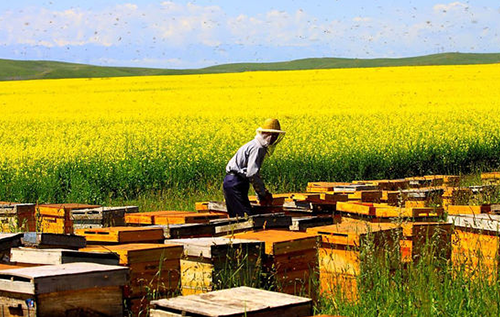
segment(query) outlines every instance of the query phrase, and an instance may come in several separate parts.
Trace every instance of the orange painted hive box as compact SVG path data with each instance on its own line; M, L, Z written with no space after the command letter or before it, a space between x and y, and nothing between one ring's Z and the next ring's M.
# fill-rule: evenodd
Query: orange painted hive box
M198 223L207 223L211 220L223 218L227 218L227 214L223 213L200 212L180 211L153 211L155 212L131 213L125 215L125 220L127 224L142 225L166 225L175 224Z
M145 309L150 301L144 301L147 295L154 294L169 297L177 294L180 289L180 260L183 253L183 247L179 245L169 244L160 244L132 243L134 244L110 245L101 245L89 246L79 251L105 253L112 252L119 255L120 265L128 267L130 270L129 280L124 289L124 296L128 310L138 310ZM139 302L142 306L136 307Z
M163 242L164 238L164 230L160 227L110 227L106 228L77 229L75 233L86 238L88 244L113 244L136 243L154 243Z
M317 248L317 235L300 232L296 232L276 230L265 230L261 231L239 233L232 236L238 239L255 240L264 242L265 253L263 262L264 266L264 271L268 274L270 282L275 285L277 290L289 294L307 294L314 298L316 290L312 282L318 265Z
M73 221L71 217L71 211L73 210L97 208L101 206L97 205L92 205L72 203L65 204L41 204L36 206L36 212L37 220L40 224L39 231L49 233L61 233L66 234L73 233Z
M354 299L357 295L357 278L361 273L363 260L362 253L364 245L369 245L373 246L370 250L374 256L383 256L385 252L390 252L399 247L399 240L402 234L402 229L395 224L381 223L371 223L360 221L355 221L320 227L311 228L307 230L308 233L320 235L321 239L321 243L318 254L319 261L320 292L329 295L341 290L347 298Z

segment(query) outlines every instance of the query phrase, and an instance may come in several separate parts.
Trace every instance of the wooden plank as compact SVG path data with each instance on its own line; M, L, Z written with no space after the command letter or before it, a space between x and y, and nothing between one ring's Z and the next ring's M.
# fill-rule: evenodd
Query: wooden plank
M190 238L207 237L214 236L216 233L215 226L211 225L203 224L198 224L176 224L165 226L161 226L164 231L164 237L167 239L175 239Z
M500 215L484 214L477 215L452 215L448 216L448 223L452 224L456 227L464 229L468 229L477 231L485 234L496 235L500 234Z
M44 249L22 248L11 249L10 260L18 263L35 264L50 265L79 262L86 262L110 265L119 265L119 259L118 255L110 252L106 253L93 253L64 249Z
M119 286L111 286L107 287L91 288L83 290L69 291L53 293L41 294L37 297L38 311L38 316L44 316L64 317L77 315L80 316L123 316L123 300L122 291Z
M492 210L491 209L490 205L478 205L474 206L462 205L449 205L447 208L448 214L452 215L467 214L475 214L488 213Z
M84 209L91 209L101 207L100 205L79 204L77 203L66 203L64 204L38 204L36 207L36 212L41 215L52 216L68 217L69 218L71 210Z
M257 315L262 313L286 316L305 316L312 313L312 300L306 298L274 292L254 289L247 287L239 287L230 289L211 292L203 294L179 297L168 299L157 300L151 302L153 309L176 313L192 314L200 316L240 316L244 315L251 316L266 316L264 315Z
M317 235L300 232L295 232L275 230L264 230L264 231L240 233L233 235L235 238L261 241L265 242L265 254L277 255L313 249L316 247L317 239Z
M293 231L300 231L304 232L309 228L327 225L333 224L334 220L338 220L340 223L340 219L331 217L305 216L307 217L293 217L292 220L292 225L290 226L290 230Z
M36 295L39 294L99 287L116 286L121 286L125 285L128 275L128 269L123 267L97 264L93 263L70 263L65 264L23 268L0 271L0 291L10 291Z
M85 209L71 210L71 218L74 225L99 225L102 227L121 226L125 226L125 214L129 213L138 212L138 206L122 206L120 207L101 207L90 209Z
M178 244L183 246L185 255L189 257L203 257L208 259L212 259L215 257L225 257L230 249L240 249L245 250L248 252L259 252L255 255L259 257L264 247L264 242L253 240L223 237L211 237L210 238L178 239L169 240L168 243Z
M162 228L158 227L110 227L108 228L82 229L76 230L75 234L85 237L88 242L98 242L121 243L160 242L164 240L164 233Z
M359 247L365 238L370 235L375 235L376 238L378 234L385 236L395 235L403 230L395 224L387 223L348 222L343 223L326 226L310 228L306 231L308 233L321 235L322 242L325 243Z
M181 245L167 244L131 243L133 244L107 245L94 245L81 249L81 251L88 252L114 252L120 256L120 264L125 265L129 265L135 263L147 262L163 260L178 259L182 256L183 248Z
M375 210L376 208L372 205L374 204L366 203L344 202L338 202L337 205L337 210L343 212L359 214L368 215L372 216L375 215Z
M24 246L28 247L43 248L55 248L74 249L78 249L86 246L86 241L84 237L72 234L64 234L44 233L30 232L24 234L21 240Z

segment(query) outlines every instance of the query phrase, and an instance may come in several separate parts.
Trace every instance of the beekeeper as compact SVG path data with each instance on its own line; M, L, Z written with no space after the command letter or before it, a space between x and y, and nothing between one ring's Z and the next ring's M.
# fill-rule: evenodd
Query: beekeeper
M266 188L260 175L260 170L265 157L272 155L277 144L281 141L285 134L281 129L278 119L267 119L262 126L257 129L255 138L251 141L242 146L230 160L226 167L226 174L223 184L224 194L229 215L232 217L248 215L252 215L252 209L248 198L249 186L251 182L258 197L260 205L271 205L273 199L271 194Z

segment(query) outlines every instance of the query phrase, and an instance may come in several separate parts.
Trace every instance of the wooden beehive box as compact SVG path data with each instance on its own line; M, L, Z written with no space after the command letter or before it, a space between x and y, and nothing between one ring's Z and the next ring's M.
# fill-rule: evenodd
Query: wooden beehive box
M449 215L460 215L467 214L476 215L485 213L489 213L491 210L491 206L486 204L482 205L474 205L476 206L468 205L449 205L447 206L447 210Z
M166 225L160 226L164 231L164 235L165 239L176 239L191 238L210 237L215 235L215 227L211 225L195 223L193 224L176 224L165 226Z
M0 202L0 231L5 232L36 231L35 210L35 205L28 203L18 203Z
M308 233L321 235L321 245L319 249L319 267L320 291L328 296L335 292L340 288L345 295L349 298L356 298L357 290L356 277L360 275L363 261L362 255L363 247L368 244L373 246L372 250L375 256L380 256L387 252L399 247L399 240L402 234L402 230L396 224L382 223L371 223L360 221L355 221L307 229Z
M73 223L71 215L71 210L99 208L99 205L92 205L72 203L68 203L66 204L40 204L36 206L36 214L39 225L38 231L46 233L55 233L68 234L73 233Z
M0 271L0 310L3 316L49 316L53 317L80 316L123 316L122 286L127 282L128 269L118 266L113 266L90 263L71 263L67 264L5 270Z
M167 242L182 245L184 248L184 256L181 260L181 275L182 295L187 295L203 293L216 289L226 288L234 286L256 284L259 279L261 271L261 264L264 247L264 243L260 241L256 241L218 237L213 237L209 238L185 239L170 240Z
M292 224L291 217L282 213L273 213L269 214L254 215L244 218L231 218L211 220L209 224L214 227L215 232L214 236L224 236L230 234L260 229L288 229L291 224Z
M126 223L130 225L169 225L176 224L199 223L208 223L210 220L223 218L227 218L227 214L203 212L177 211L154 211L152 212L130 213L125 216Z
M448 223L440 222L407 222L402 224L403 232L403 239L401 240L402 252L402 260L406 262L417 262L424 257L429 256L435 260L445 262L451 259L451 247L452 225Z
M308 296L315 297L315 288L312 284L317 267L317 235L300 232L295 232L280 230L264 230L234 234L232 236L239 239L256 240L265 242L264 271L268 276L271 283L279 291L291 294L307 294Z
M482 173L481 176L482 183L485 185L496 185L500 184L500 172L490 172L486 173Z
M292 217L292 225L289 227L291 231L298 231L305 232L309 228L322 226L329 225L335 223L340 223L342 217L330 217L310 216L305 216L301 217Z
M500 251L500 241L499 237L500 231L500 215L481 214L479 215L457 215L448 217L448 222L452 224L454 228L452 239L452 264L455 271L464 273L472 277L479 277L488 279L494 281L498 279Z
M92 253L66 249L40 249L21 247L23 248L17 248L11 249L10 261L20 264L52 265L70 263L80 262L95 263L109 265L119 265L119 258L117 254L109 252L107 253Z
M21 233L0 233L0 259L4 258L6 255L7 257L10 255L10 251L11 249L19 246L22 244L22 240L23 234Z
M148 226L150 227L118 227L100 228L76 229L75 233L86 238L88 244L113 244L136 243L162 243L164 239L164 231L162 227Z
M210 292L209 293L157 300L152 302L151 317L182 316L239 317L244 316L253 317L276 316L299 317L312 315L312 299L247 287L239 287L229 289Z
M75 209L71 210L71 220L75 229L100 228L118 226L125 226L125 213L134 213L138 212L138 206L124 206L122 207L100 207L88 209Z
M62 234L48 233L30 232L28 233L24 233L22 239L21 239L23 246L42 249L53 248L76 249L82 248L86 246L86 240L84 237L73 234Z
M174 295L178 292L180 284L180 259L183 253L183 249L182 245L166 244L132 243L133 244L111 245L99 245L89 246L80 250L86 252L99 252L103 253L112 252L118 254L120 259L120 265L127 266L130 270L130 277L129 281L125 287L124 296L128 300L132 300L153 294L164 296L170 296Z

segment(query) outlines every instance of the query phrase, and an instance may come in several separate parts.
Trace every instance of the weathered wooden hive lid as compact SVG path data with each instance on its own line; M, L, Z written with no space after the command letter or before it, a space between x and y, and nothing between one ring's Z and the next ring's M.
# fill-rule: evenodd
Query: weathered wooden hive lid
M41 294L74 290L78 290L96 288L111 286L122 286L126 284L128 279L128 268L120 266L105 265L92 263L67 263L69 264L52 265L37 267L30 267L4 270L0 272L0 291L37 295Z
M248 315L271 316L309 316L312 311L312 299L281 293L247 287L238 287L195 295L181 296L173 298L156 300L151 302L154 309L171 313L184 314L188 316L194 315L199 316L244 316Z
M245 239L238 239L226 237L207 237L205 238L175 239L167 240L167 243L178 244L184 246L184 252L186 256L211 258L212 256L217 255L231 247L236 248L244 246L249 246L263 249L264 243L261 241Z

